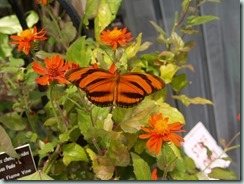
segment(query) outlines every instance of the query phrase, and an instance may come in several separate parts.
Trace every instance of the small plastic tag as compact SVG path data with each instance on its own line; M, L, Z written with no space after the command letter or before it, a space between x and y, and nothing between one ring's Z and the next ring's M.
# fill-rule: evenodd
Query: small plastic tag
M224 168L229 166L231 162L220 158L224 158L229 156L225 153L224 153L222 147L218 146L215 140L201 122L198 122L192 129L184 138L185 142L183 144L184 150L187 155L194 160L195 163L197 168L198 168L206 174L210 173L212 168L217 167L219 167Z

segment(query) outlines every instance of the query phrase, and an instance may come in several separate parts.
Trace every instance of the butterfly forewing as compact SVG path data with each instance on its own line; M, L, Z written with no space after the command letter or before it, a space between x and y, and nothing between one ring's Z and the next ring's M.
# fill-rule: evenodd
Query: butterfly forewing
M137 104L144 99L144 97L158 90L161 90L165 85L164 81L160 78L156 76L148 74L132 72L121 75L118 73L110 73L109 71L97 68L88 67L86 68L78 68L69 70L65 75L65 78L86 92L86 96L91 102L98 106L103 106L101 107L110 106L114 104L120 107L131 107Z

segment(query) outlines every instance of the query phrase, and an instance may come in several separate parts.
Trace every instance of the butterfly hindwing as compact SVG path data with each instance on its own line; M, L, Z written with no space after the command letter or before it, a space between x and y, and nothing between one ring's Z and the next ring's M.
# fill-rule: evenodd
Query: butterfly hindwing
M118 92L116 102L117 105L121 107L131 107L137 104L144 99L144 97L158 90L162 89L165 85L164 81L160 78L156 76L148 74L138 73L134 72L130 72L120 76L120 78L118 86Z

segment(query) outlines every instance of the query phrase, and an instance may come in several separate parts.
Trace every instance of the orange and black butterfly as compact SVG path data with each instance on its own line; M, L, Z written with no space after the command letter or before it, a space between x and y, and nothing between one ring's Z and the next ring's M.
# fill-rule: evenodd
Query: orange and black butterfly
M118 70L114 71L115 65L113 64L109 71L99 68L93 67L75 68L70 70L65 73L65 78L72 83L86 92L87 98L94 104L101 107L105 107L113 105L116 105L120 107L126 107L124 108L132 107L137 104L143 100L145 96L149 95L154 92L160 90L165 87L165 82L160 78L156 76L150 74L135 72L131 72L123 74L120 74Z

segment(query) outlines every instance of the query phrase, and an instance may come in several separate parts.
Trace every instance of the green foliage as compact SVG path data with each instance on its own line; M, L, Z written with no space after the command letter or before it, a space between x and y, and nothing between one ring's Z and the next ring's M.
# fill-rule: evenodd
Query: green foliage
M136 177L137 180L151 180L151 173L149 165L141 158L136 154L132 152L131 151L131 155L134 169L134 173Z
M159 155L149 151L147 141L139 137L142 133L142 127L153 128L149 123L151 115L161 113L164 118L169 118L169 124L177 122L185 124L185 119L182 113L166 101L173 98L180 101L187 106L191 104L214 104L210 101L201 97L190 98L182 94L182 90L187 87L189 83L183 69L187 68L194 72L194 67L188 63L188 54L195 46L194 40L185 41L185 34L197 34L196 26L218 19L217 17L209 15L198 16L198 9L207 1L183 0L181 6L181 12L176 13L174 24L170 33L166 34L162 27L151 21L152 25L158 33L156 40L166 49L150 53L145 52L153 42L142 42L142 33L135 35L135 39L124 46L120 46L114 51L110 45L105 45L100 38L101 32L109 27L115 18L123 0L87 0L82 19L82 23L89 29L89 21L94 19L94 34L90 37L80 36L80 30L76 30L72 23L64 18L63 14L57 17L50 5L42 6L42 11L29 11L26 19L29 27L33 27L40 19L43 27L47 32L48 41L43 42L39 51L33 50L28 57L16 52L16 48L9 45L9 35L21 32L21 27L15 15L0 18L0 72L1 82L0 96L7 97L0 104L0 152L3 151L13 157L19 157L13 148L28 143L29 143L37 160L38 172L18 179L22 180L123 180L127 179L134 180L152 180L151 169L158 167L158 178L165 180L194 180L207 178L203 172L199 172L193 160L185 155L181 148L176 147L172 141L163 142ZM49 58L58 55L67 61L77 64L81 67L87 67L97 63L99 68L108 70L112 63L115 63L117 69L115 73L142 72L153 74L164 80L166 85L164 89L145 97L143 101L131 108L122 108L115 106L101 108L94 105L87 99L86 92L70 84L60 84L56 81L44 86L37 85L35 79L41 76L32 69L33 63L27 65L26 61L31 58L45 68L45 57ZM214 168L208 177L223 179L236 179L235 173L226 169ZM168 95L170 89L178 94L173 96ZM48 73L50 68L41 72ZM138 56L141 51L145 53ZM208 0L211 1L218 2L218 0Z
M209 177L212 178L223 180L236 180L237 178L236 174L232 171L227 169L221 168L215 167L217 168L213 168L211 172L211 173L208 174Z

